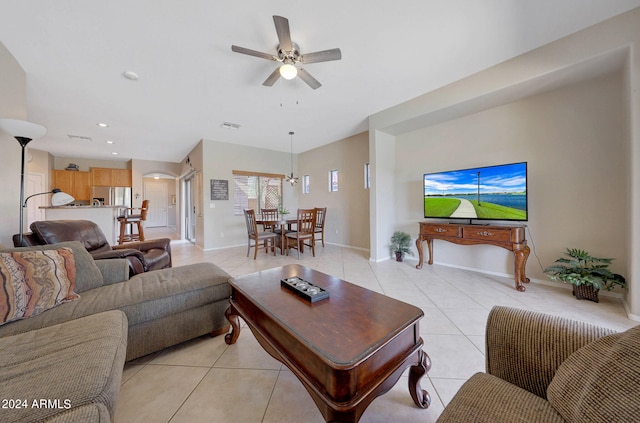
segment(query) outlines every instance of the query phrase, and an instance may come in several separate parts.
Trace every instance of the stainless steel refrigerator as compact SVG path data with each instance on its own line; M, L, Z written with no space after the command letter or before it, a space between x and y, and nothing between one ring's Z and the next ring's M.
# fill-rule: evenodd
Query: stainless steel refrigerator
M99 200L103 205L114 206L121 206L124 208L130 208L132 205L132 191L131 187L92 187L92 200Z

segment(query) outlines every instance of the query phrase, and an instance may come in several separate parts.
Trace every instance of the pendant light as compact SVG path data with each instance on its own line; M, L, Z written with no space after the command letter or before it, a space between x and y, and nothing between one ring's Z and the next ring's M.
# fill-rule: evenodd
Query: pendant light
M294 132L290 130L289 134L291 138L291 151L290 155L291 161L291 173L286 177L286 181L290 183L292 187L294 185L298 182L298 177L294 177L293 170L293 138Z

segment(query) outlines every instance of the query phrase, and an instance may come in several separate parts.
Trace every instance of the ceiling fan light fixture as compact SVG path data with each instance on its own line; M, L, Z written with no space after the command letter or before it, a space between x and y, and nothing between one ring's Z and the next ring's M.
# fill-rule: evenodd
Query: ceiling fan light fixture
M280 74L284 79L289 80L294 79L297 75L297 68L293 65L290 63L285 62L279 69Z

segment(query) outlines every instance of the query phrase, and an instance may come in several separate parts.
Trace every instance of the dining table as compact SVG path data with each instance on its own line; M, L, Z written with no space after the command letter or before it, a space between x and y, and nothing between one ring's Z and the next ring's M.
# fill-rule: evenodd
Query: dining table
M273 228L274 232L276 227L279 227L280 231L280 238L281 254L284 255L285 247L285 240L287 231L289 232L293 231L293 225L297 225L297 218L282 218L275 220L270 220L260 218L262 219L256 219L257 224Z

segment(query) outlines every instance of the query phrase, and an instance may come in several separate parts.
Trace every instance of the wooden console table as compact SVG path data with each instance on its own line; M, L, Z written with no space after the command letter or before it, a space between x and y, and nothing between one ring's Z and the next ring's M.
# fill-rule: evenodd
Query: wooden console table
M523 284L531 281L526 276L525 271L526 263L530 250L526 243L524 226L497 226L465 224L420 222L420 232L415 244L419 254L419 262L416 268L421 269L423 265L423 252L422 245L425 240L428 247L429 257L428 264L433 264L433 240L437 239L463 245L472 245L485 244L498 246L513 252L515 258L514 267L516 289L521 292L527 290Z

